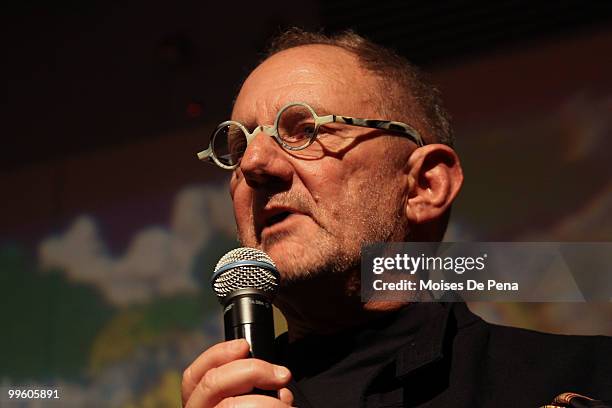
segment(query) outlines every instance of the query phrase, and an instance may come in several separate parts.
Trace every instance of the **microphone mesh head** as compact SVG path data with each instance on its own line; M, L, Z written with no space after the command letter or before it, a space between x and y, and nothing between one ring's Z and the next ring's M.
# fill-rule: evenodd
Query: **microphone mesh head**
M279 281L279 276L274 263L270 257L264 252L253 248L244 247L232 250L223 256L216 265L212 280L212 286L213 290L220 300L235 291L242 289L258 289L272 296L276 293ZM269 264L269 266L240 265L241 261L255 261ZM217 272L224 267L228 267L228 269L218 273ZM235 268L230 265L236 263Z

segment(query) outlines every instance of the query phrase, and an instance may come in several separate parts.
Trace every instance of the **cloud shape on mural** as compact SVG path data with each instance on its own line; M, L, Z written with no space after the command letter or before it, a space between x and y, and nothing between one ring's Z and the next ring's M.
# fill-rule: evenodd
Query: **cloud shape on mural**
M155 297L195 291L198 287L192 276L192 268L198 253L212 237L213 232L233 234L233 219L227 191L223 188L211 186L192 186L181 190L175 198L168 227L147 227L133 236L124 255L117 257L112 256L101 236L94 217L85 215L77 217L64 233L44 239L39 246L39 262L43 269L61 269L71 281L94 285L99 288L110 302L117 305L145 302Z

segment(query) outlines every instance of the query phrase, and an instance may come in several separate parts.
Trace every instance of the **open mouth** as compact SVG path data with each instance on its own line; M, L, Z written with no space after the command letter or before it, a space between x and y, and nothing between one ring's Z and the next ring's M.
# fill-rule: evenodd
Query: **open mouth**
M266 221L265 226L268 227L283 221L284 220L292 214L290 211L283 211L269 217Z

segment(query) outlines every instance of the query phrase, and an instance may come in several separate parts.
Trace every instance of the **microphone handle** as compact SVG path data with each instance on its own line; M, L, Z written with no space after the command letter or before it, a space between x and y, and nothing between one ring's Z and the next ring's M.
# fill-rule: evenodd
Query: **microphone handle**
M272 306L266 297L257 293L251 292L234 296L225 304L224 313L225 339L230 340L241 338L246 339L250 346L250 357L256 358L270 362L275 362L274 343L274 326ZM277 397L277 392L273 390L265 390L255 389L252 393Z

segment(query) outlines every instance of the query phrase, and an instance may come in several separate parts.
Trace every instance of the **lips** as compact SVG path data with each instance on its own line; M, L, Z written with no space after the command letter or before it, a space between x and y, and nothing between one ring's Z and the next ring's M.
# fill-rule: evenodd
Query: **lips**
M263 228L272 226L281 222L291 215L297 213L297 211L293 209L286 207L273 207L262 210L262 222L261 224Z
M302 215L304 213L295 209L295 208L284 206L266 206L257 216L257 221L258 229L260 234L265 230L267 230L280 224L288 218L298 214ZM274 230L275 228L271 229Z

